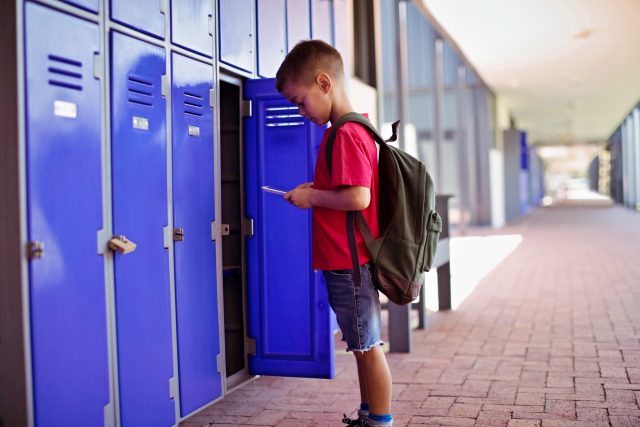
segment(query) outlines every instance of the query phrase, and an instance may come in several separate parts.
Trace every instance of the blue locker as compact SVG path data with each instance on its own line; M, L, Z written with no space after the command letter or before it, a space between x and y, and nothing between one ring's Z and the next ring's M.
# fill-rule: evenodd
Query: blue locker
M310 7L308 0L301 1L299 0L287 0L287 51L289 51L300 41L310 39Z
M163 39L165 35L165 12L163 9L164 0L111 0L110 5L111 19L115 21L152 36Z
M311 0L312 29L312 38L317 39L321 39L334 46L333 29L333 0Z
M195 52L200 53L208 57L212 57L213 47L213 37L211 28L213 12L213 0L172 0L171 5L171 35L173 43Z
M248 334L256 340L256 354L249 358L249 369L252 374L330 378L334 375L331 319L326 290L320 274L311 270L311 211L294 208L280 196L262 190L263 186L286 190L312 179L316 148L325 130L300 117L296 107L276 92L273 78L246 82L244 97L253 101L253 115L245 121L246 215L254 220L254 235L247 238L247 270Z
M274 77L279 67L285 56L286 48L286 37L285 0L257 0L258 43L258 74L263 77Z
M62 0L63 2L75 5L82 8L92 12L98 13L99 11L99 0Z
M172 57L173 82L172 86L173 178L174 228L184 230L183 239L174 242L177 327L181 415L186 415L219 397L222 393L222 379L217 369L216 358L220 351L220 338L218 324L218 306L216 276L216 249L212 236L211 225L214 220L213 113L210 104L210 90L213 86L213 70L211 66L174 53Z
M254 68L254 0L219 0L218 5L219 55L222 62L248 72L253 72Z
M116 317L121 421L123 426L152 426L171 425L175 422L174 404L171 399L169 382L173 375L172 363L172 340L168 250L164 230L168 223L167 193L165 101L161 91L161 77L165 72L165 50L113 31L111 37L111 98L113 218L114 235L124 235L137 245L136 251L126 254L114 254Z
M95 426L104 424L104 406L109 404L109 383L108 350L103 257L98 254L97 232L103 228L101 166L101 100L100 81L94 78L93 60L100 47L98 25L28 2L25 7L26 149L28 239L33 243L42 242L44 249L43 258L29 257L29 282L34 414L36 425L72 425Z

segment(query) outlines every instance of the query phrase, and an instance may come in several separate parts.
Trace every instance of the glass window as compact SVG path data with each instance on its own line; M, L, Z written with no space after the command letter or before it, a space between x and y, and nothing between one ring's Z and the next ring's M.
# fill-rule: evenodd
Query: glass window
M382 123L391 123L398 119L397 100L397 72L396 67L397 49L396 45L397 33L396 16L397 0L382 0L380 4L381 10L381 36L382 62L382 106L383 110L382 119Z
M354 33L354 75L370 86L377 87L376 75L375 38L371 36L374 25L374 18L373 9L374 3L369 0L354 0L353 5L354 9L353 14L354 23L353 27Z
M459 145L460 129L458 107L458 70L459 60L457 55L448 42L444 39L442 53L443 75L443 87L442 114L443 136L441 148L442 157L441 162L442 171L441 176L442 182L438 183L438 192L454 195L449 204L450 210L450 223L459 224L461 219L460 206L461 191L460 182L460 166Z
M434 180L437 174L437 153L435 144L436 131L435 122L436 118L435 105L435 43L436 33L432 26L418 8L411 3L407 4L407 39L408 61L408 82L409 96L407 120L413 125L415 132L416 153L419 159L425 163L428 171Z

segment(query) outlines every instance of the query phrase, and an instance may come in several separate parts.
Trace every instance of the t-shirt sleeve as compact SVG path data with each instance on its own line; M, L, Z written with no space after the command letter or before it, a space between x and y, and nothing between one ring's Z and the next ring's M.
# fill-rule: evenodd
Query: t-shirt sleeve
M357 135L343 128L338 130L334 143L333 150L331 184L335 186L360 186L370 188L372 179L373 170L366 148L366 142L361 140Z

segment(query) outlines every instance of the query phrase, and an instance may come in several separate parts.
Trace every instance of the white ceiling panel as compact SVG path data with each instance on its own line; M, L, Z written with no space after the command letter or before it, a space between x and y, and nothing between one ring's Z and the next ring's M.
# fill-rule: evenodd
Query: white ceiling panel
M455 41L485 81L498 96L502 97L514 116L519 127L529 132L531 141L535 143L575 143L605 140L640 98L640 0L422 0L426 8Z

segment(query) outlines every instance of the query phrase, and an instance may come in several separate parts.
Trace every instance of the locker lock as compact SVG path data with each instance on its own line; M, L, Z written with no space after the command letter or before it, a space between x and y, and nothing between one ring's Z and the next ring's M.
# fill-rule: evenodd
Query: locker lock
M123 235L116 235L111 238L108 243L108 247L112 250L117 252L121 254L127 254L134 251L137 245L133 242L129 240Z
M221 235L224 236L228 236L230 233L230 225L228 224L221 224Z
M28 258L31 259L41 259L44 255L44 242L38 241L34 241L36 242L29 242L28 245Z

